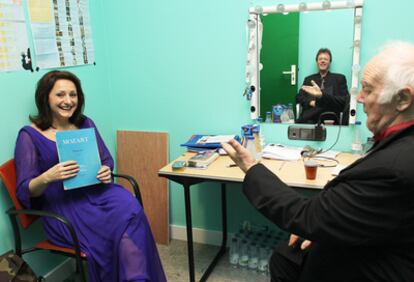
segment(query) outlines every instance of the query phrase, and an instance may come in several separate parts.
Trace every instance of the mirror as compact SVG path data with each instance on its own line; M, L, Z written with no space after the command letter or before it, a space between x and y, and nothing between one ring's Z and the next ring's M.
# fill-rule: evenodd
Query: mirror
M250 91L251 105L251 118L266 117L266 112L272 112L271 120L275 122L275 106L280 104L287 105L291 103L296 117L301 108L296 105L296 97L306 77L312 74L319 73L315 58L319 48L329 48L332 54L332 61L329 68L329 72L342 74L346 79L345 96L341 103L336 108L329 108L334 103L327 103L317 115L330 111L336 111L336 115L322 115L327 119L332 119L339 123L339 112L346 112L342 119L343 124L354 124L359 67L359 54L362 6L362 1L341 1L335 2L323 1L325 2L290 5L280 5L268 7L255 7L250 10L249 26L249 43L246 80ZM324 90L324 94L331 95L336 93L339 88L334 85L337 79L332 80ZM319 74L317 84L322 83ZM341 111L337 108L342 104ZM323 81L329 81L327 76ZM317 123L313 119L310 123ZM351 110L342 110L348 108Z

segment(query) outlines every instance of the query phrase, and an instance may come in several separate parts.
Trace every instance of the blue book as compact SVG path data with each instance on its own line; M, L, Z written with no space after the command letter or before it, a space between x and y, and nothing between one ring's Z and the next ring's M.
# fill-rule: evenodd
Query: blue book
M94 127L85 129L56 132L56 142L59 159L60 162L75 160L79 166L80 170L75 177L63 181L64 187L65 190L69 190L82 187L100 183L100 182L97 178L97 174L101 166L101 160L99 154Z
M209 137L213 137L218 135L210 135L194 134L196 135L192 135L188 141L180 145L182 146L196 150L198 148L206 150L207 149L216 149L221 148L221 144L220 142L216 143L207 142L203 142L203 140ZM237 135L235 135L234 138L236 140L240 143L241 143L241 138Z

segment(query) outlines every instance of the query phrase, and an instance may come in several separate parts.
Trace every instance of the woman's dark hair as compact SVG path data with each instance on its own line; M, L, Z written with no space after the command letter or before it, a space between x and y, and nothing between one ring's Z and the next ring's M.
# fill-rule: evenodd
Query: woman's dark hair
M332 62L332 55L330 49L326 48L320 48L317 53L316 56L315 60L317 61L320 54L324 53L329 54L330 58L330 62Z
M62 71L54 70L47 73L38 81L35 94L35 100L38 111L38 114L34 116L29 116L29 119L38 127L43 130L45 130L52 126L52 121L53 121L51 109L49 103L49 95L57 80L61 79L70 80L75 84L78 98L78 102L77 107L74 113L70 118L69 121L76 126L80 126L83 122L85 120L85 116L83 115L84 101L84 96L79 78L72 73L67 71Z

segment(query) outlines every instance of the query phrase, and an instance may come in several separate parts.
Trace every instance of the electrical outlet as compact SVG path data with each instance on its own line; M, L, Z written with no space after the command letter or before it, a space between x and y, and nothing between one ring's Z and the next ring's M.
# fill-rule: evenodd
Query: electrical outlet
M321 125L305 126L307 125L293 125L288 127L288 138L294 140L305 140L322 141L326 140L326 128Z

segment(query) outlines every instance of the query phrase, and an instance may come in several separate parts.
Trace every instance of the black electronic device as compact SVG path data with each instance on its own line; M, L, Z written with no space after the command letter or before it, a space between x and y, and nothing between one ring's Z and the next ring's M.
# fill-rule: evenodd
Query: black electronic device
M322 141L326 140L326 128L321 124L317 124L319 125L310 125L312 126L306 125L293 125L288 127L288 138L294 140L305 140Z

